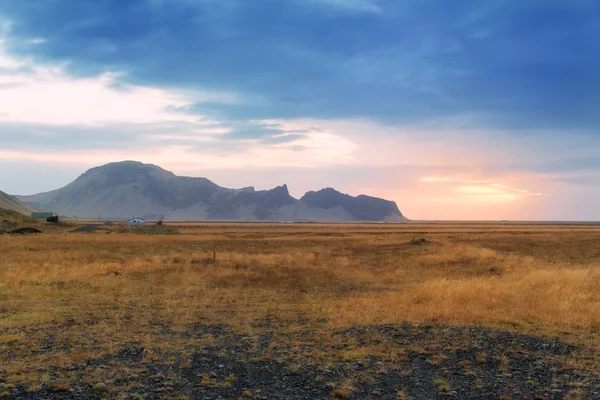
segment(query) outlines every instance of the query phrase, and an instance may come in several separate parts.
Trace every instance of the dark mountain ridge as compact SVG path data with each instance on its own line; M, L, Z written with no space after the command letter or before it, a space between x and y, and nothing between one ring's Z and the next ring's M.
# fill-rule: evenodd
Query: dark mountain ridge
M395 202L381 199L364 195L360 195L356 197L341 193L332 188L326 188L319 191L312 191L305 194L300 200L311 207L330 209L338 205L347 210L359 220L363 221L384 220L390 215L401 214Z
M364 195L353 197L329 188L314 192L308 192L300 199L296 199L289 194L287 184L268 190L257 191L252 187L237 189L224 188L205 178L181 177L158 166L134 161L123 161L92 168L64 187L50 192L27 196L18 196L19 200L35 208L51 210L60 214L88 218L123 219L134 215L151 218L163 215L168 219L179 220L219 220L270 221L282 220L305 221L406 221L394 202Z

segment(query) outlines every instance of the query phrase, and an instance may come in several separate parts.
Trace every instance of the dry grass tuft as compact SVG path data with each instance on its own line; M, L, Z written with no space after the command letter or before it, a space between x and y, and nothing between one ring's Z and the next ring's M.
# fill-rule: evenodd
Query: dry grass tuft
M354 383L352 380L346 380L338 387L334 389L331 393L331 397L337 399L345 399L350 398L355 390Z
M398 391L397 394L397 400L411 400L412 398L403 391Z
M436 387L438 391L446 393L450 391L451 389L450 384L447 379L439 377L437 377L433 379L433 383L435 387Z

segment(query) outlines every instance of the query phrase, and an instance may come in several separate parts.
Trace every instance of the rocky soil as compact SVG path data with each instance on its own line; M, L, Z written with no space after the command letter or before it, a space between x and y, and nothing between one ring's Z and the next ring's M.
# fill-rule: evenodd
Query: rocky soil
M212 338L207 344L163 361L145 361L145 349L138 343L123 344L119 353L99 359L84 361L77 368L86 369L100 366L117 371L125 371L101 382L89 383L82 381L69 387L54 385L35 392L28 392L23 388L5 385L4 396L16 399L90 399L113 398L150 399L327 399L335 398L368 399L600 399L600 376L595 370L597 354L556 340L483 328L416 327L409 324L360 327L323 333L322 329L289 333L266 323L249 334L236 333L231 327L199 324L187 332L172 333L174 341L183 337Z

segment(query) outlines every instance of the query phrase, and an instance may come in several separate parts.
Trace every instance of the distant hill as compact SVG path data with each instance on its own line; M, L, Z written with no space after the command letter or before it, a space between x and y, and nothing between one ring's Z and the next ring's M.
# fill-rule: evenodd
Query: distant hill
M16 198L5 193L0 190L0 208L7 210L11 210L22 214L29 215L34 209L28 205L22 202Z
M123 219L137 216L156 219L162 215L171 220L281 221L393 221L398 222L406 220L394 202L367 196L354 197L329 189L307 193L302 199L294 199L289 192L286 184L270 190L257 191L252 187L233 189L221 187L205 178L181 177L157 166L133 161L123 161L90 169L65 187L50 192L29 196L18 196L18 199L37 209L50 210L59 214L86 218Z
M20 224L24 223L31 224L39 224L39 221L31 217L16 211L3 208L0 208L0 223L4 221L8 221L12 223ZM1 227L5 228L4 223Z

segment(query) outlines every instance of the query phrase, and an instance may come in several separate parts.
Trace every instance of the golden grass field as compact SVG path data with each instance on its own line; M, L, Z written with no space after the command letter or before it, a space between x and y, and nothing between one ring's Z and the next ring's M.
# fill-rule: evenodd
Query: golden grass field
M424 325L457 326L483 326L558 338L594 352L600 348L600 225L459 224L181 224L179 235L94 234L48 233L32 236L0 235L0 372L8 385L24 385L34 390L44 385L69 385L70 380L106 380L107 370L69 368L81 361L116 353L124 343L143 343L146 359L168 359L168 355L209 344L211 336L171 338L167 332L184 332L195 324L227 325L240 332L257 332L267 325L288 332L308 330L321 334L321 340L331 340L330 330L355 326L407 322ZM380 347L359 346L335 353L313 355L334 358L382 354ZM593 357L572 359L573 366L597 371L599 366ZM423 245L410 245L411 239L424 237L431 241Z

